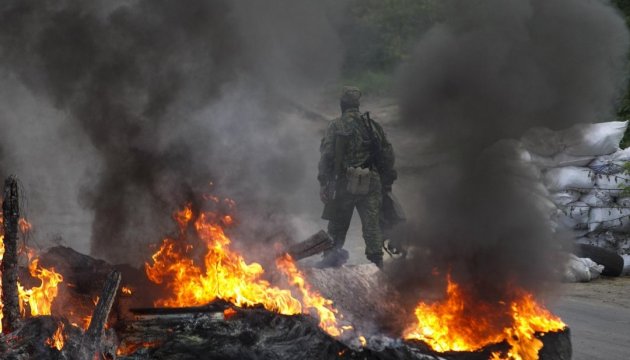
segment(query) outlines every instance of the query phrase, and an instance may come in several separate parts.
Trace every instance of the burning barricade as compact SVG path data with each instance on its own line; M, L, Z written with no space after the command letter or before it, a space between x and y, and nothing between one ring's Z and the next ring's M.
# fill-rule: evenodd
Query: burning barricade
M233 248L227 230L236 223L224 209L231 210L234 202L212 198L212 210L193 209L189 204L173 215L178 231L162 240L142 270L128 265L113 266L63 247L55 247L37 257L31 252L28 270L32 277L41 280L41 286L26 287L18 284L20 317L2 337L0 351L1 358L24 359L172 359L205 358L254 359L265 358L290 359L569 359L571 351L568 330L561 321L546 310L527 291L515 289L512 301L499 304L488 304L469 297L464 290L448 277L444 299L431 303L420 302L414 309L400 309L395 290L387 287L387 275L371 265L348 266L337 269L318 269L300 270L295 260L326 248L330 239L322 233L276 254L274 260L266 265L249 261ZM413 319L402 329L393 323L406 317L405 312ZM383 324L375 330L374 323Z

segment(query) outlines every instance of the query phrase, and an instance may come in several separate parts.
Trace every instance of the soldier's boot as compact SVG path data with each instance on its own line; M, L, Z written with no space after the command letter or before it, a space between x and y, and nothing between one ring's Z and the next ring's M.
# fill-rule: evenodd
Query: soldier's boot
M322 260L315 264L315 267L320 268L339 267L346 263L349 257L349 255L347 251L343 249L332 249L332 250L325 252L323 256Z
M383 256L381 255L367 255L367 259L371 261L373 263L380 269L384 268L383 267Z

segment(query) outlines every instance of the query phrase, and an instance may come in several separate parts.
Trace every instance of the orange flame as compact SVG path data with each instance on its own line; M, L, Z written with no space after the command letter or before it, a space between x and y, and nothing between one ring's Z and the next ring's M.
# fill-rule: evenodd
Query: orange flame
M559 331L566 327L562 321L536 302L533 295L523 290L515 290L516 299L508 304L504 302L493 304L468 298L459 285L452 281L449 275L447 279L446 298L442 301L431 304L420 302L415 309L417 323L404 331L404 338L423 341L438 352L455 351L475 351L491 344L507 341L511 347L505 359L518 360L538 360L538 353L543 343L533 335L537 333ZM493 353L493 359L503 359L503 354Z
M65 340L65 336L63 332L64 330L64 324L60 321L58 327L52 337L47 339L45 343L49 346L56 349L59 351L63 350Z
M152 342L130 343L124 343L119 346L116 352L116 356L124 356L131 355L139 349L144 348L151 348L160 345L161 341L154 341Z
M132 295L132 289L130 287L124 286L121 288L121 292L126 295Z
M305 313L308 313L308 308L314 308L317 312L319 316L319 326L329 334L336 337L341 335L344 329L337 326L336 316L337 310L332 305L332 301L321 296L318 292L312 291L303 274L298 270L296 265L290 255L286 254L276 260L277 267L290 279L290 283L298 288L302 296L302 301Z
M63 281L63 277L52 268L48 269L39 266L39 261L35 256L35 250L24 246L20 250L20 254L26 255L29 260L29 271L31 275L41 281L41 285L27 290L18 282L18 297L21 316L26 316L26 305L28 305L32 316L45 315L50 315L53 301L57 295L58 291L57 286ZM24 233L32 230L32 225L21 217L18 222L20 230ZM5 252L4 241L3 227L0 226L0 262ZM0 321L4 315L2 313L3 305L0 300ZM4 224L3 223L2 213L0 211L0 225ZM2 331L2 326L0 322L0 331ZM0 280L0 290L1 288L1 278Z
M39 260L35 259L30 263L29 268L30 273L34 278L38 278L41 282L40 286L26 290L18 282L19 301L21 314L25 315L27 303L30 308L30 313L32 316L45 315L50 315L52 304L58 293L58 284L63 281L63 276L55 272L54 268L48 269L39 266Z
M154 305L169 307L204 305L217 299L222 299L242 308L261 304L265 309L286 315L292 315L307 312L309 308L315 308L318 312L322 328L333 336L337 336L343 331L336 328L335 311L331 301L312 291L290 257L283 257L278 260L277 265L290 279L291 284L297 287L302 299L302 303L293 296L290 290L276 287L263 278L265 271L259 263L247 263L241 255L230 249L231 240L225 235L223 227L233 223L232 216L224 216L211 212L203 212L193 221L193 214L189 204L185 209L177 212L174 216L180 227L180 239L165 238L161 246L153 255L151 264L145 263L146 276L155 284L164 284L171 292L170 296L156 301ZM193 255L196 247L186 242L186 230L191 223L205 246L202 264L197 264ZM233 202L226 200L228 206L233 207Z

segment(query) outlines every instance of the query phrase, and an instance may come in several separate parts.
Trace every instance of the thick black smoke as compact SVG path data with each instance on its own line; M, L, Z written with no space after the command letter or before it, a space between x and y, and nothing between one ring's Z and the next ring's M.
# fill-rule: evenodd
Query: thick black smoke
M476 1L447 1L443 3L443 22L431 29L421 40L403 75L406 80L401 89L403 98L402 119L419 136L431 137L431 150L447 153L442 163L424 173L417 185L424 198L421 208L422 218L411 219L412 241L418 249L397 275L409 295L409 284L424 284L430 281L435 270L443 275L450 271L453 278L479 299L507 300L508 286L517 286L534 291L542 290L549 280L554 279L562 262L558 255L562 243L549 224L549 210L545 205L545 191L538 186L538 172L519 160L521 156L517 142L500 139L518 138L530 127L541 126L559 129L574 124L609 120L625 76L623 71L630 37L623 20L607 1L573 0L480 0ZM409 297L416 298L422 294L415 292Z
M92 176L85 184L80 201L95 212L92 230L92 253L116 261L135 261L149 242L153 242L170 227L169 215L176 207L209 189L208 182L214 181L220 190L236 196L247 194L253 203L275 190L292 190L299 184L304 172L300 138L276 109L309 94L298 89L319 87L336 74L342 54L337 47L338 41L327 22L329 6L315 6L306 1L277 0L272 2L212 0L179 2L156 0L86 2L77 0L60 1L4 1L0 7L0 48L4 73L15 76L43 101L48 101L71 117L71 136L87 136L97 155Z

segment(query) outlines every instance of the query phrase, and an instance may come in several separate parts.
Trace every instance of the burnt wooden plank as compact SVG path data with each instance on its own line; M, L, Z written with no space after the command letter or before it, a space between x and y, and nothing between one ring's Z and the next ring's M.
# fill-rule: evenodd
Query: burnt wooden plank
M110 273L105 281L101 295L93 312L89 327L85 333L82 340L77 353L71 358L79 360L91 360L95 358L95 354L100 350L103 333L110 312L121 281L121 273L115 270Z
M334 241L325 231L321 230L307 239L301 242L290 245L282 254L289 254L295 261L321 253L334 247Z
M18 272L18 257L17 253L19 210L19 199L17 179L12 175L5 180L3 202L2 206L3 212L4 248L5 252L3 257L1 266L2 272L2 301L4 305L3 310L2 329L4 333L8 333L18 328L20 319L17 282Z

